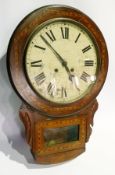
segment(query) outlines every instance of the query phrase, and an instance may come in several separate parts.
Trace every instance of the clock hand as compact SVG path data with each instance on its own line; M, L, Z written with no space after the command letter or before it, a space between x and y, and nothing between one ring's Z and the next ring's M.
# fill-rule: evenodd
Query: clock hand
M72 81L78 91L80 91L79 86L79 81L77 76L76 75L72 75Z
M67 65L67 63L60 55L50 44L41 34L40 36L42 39L53 52L58 59L62 64L62 67L63 65L66 70L69 76L69 80L73 81L72 80L72 76L69 69Z
M61 65L65 67L67 64L67 63L59 54L50 44L41 34L40 36L42 39L53 52L58 59L58 60L63 64Z
M79 86L79 81L78 76L71 74L71 73L68 67L66 65L65 68L69 76L69 80L72 81L78 91L80 91Z
M72 78L73 76L70 71L67 65L64 66L69 76L69 80L72 81Z

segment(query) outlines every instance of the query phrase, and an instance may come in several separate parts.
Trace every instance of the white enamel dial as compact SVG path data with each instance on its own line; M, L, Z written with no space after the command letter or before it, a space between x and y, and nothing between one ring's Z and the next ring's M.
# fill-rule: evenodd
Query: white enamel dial
M25 61L26 74L31 85L38 95L42 96L44 98L49 101L62 104L65 104L73 102L83 97L90 92L91 88L95 82L97 73L98 61L97 51L96 46L92 38L84 27L73 21L68 19L57 19L54 21L50 21L37 28L30 38L26 48Z

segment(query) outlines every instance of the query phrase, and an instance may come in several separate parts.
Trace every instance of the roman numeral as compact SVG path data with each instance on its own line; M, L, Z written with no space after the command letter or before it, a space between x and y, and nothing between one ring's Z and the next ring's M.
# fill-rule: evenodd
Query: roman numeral
M88 82L88 78L91 76L85 72L83 72L80 78L81 79L85 82Z
M42 50L46 50L46 48L36 45L33 46L36 48L38 48Z
M56 39L51 29L48 34L48 32L46 32L46 34L52 42L56 40Z
M56 88L55 84L51 82L50 82L47 88L48 94L52 96L54 96Z
M87 66L93 66L94 64L94 60L85 60L84 65Z
M91 48L90 44L89 46L88 46L83 49L82 50L83 54L84 53L90 50Z
M45 76L43 72L41 73L35 77L35 80L38 86L42 84L45 80L46 77Z
M81 35L81 33L79 33L75 41L75 43L77 43Z
M61 92L61 97L63 98L67 97L67 93L66 88L62 87Z
M42 67L43 66L42 61L43 60L37 60L39 61L35 61L31 62L31 67Z
M69 28L67 27L63 28L62 26L61 28L62 38L64 39L68 39L69 37Z

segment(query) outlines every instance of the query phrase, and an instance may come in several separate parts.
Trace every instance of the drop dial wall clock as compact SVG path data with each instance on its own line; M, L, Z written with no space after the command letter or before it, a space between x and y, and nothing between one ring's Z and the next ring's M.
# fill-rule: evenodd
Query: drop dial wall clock
M85 151L85 144L88 140L91 133L91 125L93 125L93 117L98 105L96 99L96 97L100 91L104 83L106 77L108 66L108 55L105 41L99 29L91 19L82 12L71 7L58 5L51 5L40 8L34 11L24 18L15 30L11 38L9 45L7 59L7 64L9 76L13 86L19 96L23 102L19 112L21 120L22 120L25 126L26 138L31 148L32 153L37 162L45 164L57 163L74 158Z

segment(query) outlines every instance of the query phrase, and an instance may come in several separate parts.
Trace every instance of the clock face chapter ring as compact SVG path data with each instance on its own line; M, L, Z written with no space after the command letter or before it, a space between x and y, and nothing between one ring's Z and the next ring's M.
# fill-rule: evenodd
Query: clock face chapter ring
M91 19L81 12L73 8L68 7L56 6L47 6L42 8L38 9L27 16L18 26L13 34L9 44L7 60L7 65L10 78L13 85L16 91L21 98L27 103L31 106L45 114L51 116L57 117L69 115L79 111L93 101L98 94L102 87L104 83L106 77L108 65L108 55L105 41L99 29Z
M47 100L57 103L61 105L71 103L80 99L86 95L91 89L95 83L99 67L99 60L98 49L96 44L93 38L86 28L75 21L69 19L63 18L56 19L50 20L40 26L33 32L28 41L25 51L25 60L24 65L28 80L34 90L40 95ZM83 46L85 42L91 44L83 48L82 44L83 42ZM90 49L92 49L91 53L86 54ZM77 43L79 39L81 42ZM82 35L81 39L78 38ZM62 46L66 45L66 47Z

